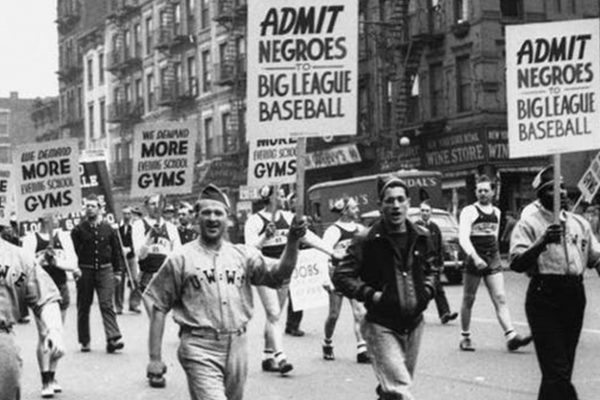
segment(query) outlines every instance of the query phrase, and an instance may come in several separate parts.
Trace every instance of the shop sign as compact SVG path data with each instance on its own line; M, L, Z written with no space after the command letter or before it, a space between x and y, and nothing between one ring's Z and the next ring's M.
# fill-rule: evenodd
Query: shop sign
M354 144L348 144L350 145L339 146L326 150L308 153L305 159L306 170L331 167L349 164L358 163L362 161L360 154L356 145Z

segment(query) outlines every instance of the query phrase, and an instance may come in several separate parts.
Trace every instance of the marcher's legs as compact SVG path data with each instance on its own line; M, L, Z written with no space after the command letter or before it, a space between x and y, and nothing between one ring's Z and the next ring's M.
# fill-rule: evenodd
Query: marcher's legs
M372 356L372 365L380 386L380 399L392 399L413 400L414 398L410 392L410 388L418 354L423 328L423 321L412 332L402 334L374 323L363 321L362 331Z
M257 291L266 313L266 318L264 331L265 351L270 351L274 353L282 350L282 333L281 325L279 324L281 312L280 300L276 290L263 286L257 286Z
M463 294L463 298L461 308L461 327L463 332L470 332L471 312L474 303L481 278L480 276L468 273L464 273Z
M181 337L181 342L178 351L178 358L186 374L187 378L190 395L192 400L234 400L226 398L226 393L225 380L227 360L229 352L229 342L228 337L223 337L221 341L213 338L199 336L188 333L183 333ZM245 378L242 373L240 385L243 387Z
M118 314L122 313L123 309L123 302L124 298L125 288L126 275L124 275L119 283L115 285L114 296L114 305L115 309Z
M511 320L510 314L506 300L506 295L503 274L499 272L484 277L483 279L495 309L498 320L504 332L515 331Z
M20 384L21 366L22 364L17 345L15 343L13 333L7 333L2 331L0 334L0 395L2 395L2 399L13 400L18 400L20 395Z
M585 295L582 282L568 281L566 276L553 276L552 277L532 278L527 292L526 307L527 318L533 335L536 353L542 374L542 379L538 396L538 400L577 400L577 393L571 381L575 349L581 330L585 305Z
M245 334L237 336L231 336L230 341L229 355L227 359L227 363L225 369L226 373L225 378L225 393L228 400L242 400L247 376L248 367L247 340L247 336Z
M140 270L138 286L140 291L140 296L141 296L152 279L154 274L149 272L141 271ZM141 297L143 303L146 310L148 316L150 316L151 315L150 310L151 305L150 304L145 298Z
M112 268L103 268L96 271L96 288L100 309L107 341L121 338L121 334L117 322L112 300L115 286L115 280Z
M361 324L364 317L366 313L366 309L362 303L354 299L350 299L350 302L354 319L353 328L357 343L357 354L365 353L367 351L367 347L366 342L363 337L361 331ZM368 360L360 361L358 362L365 362Z
M139 269L136 257L127 259L127 260L131 274L130 278L130 283L129 306L130 310L135 310L139 307L141 300L141 293L138 286L139 278Z
M87 345L90 343L90 333L89 320L90 308L93 301L94 289L94 284L95 280L94 275L95 270L87 268L81 268L82 276L76 281L77 293L77 301L78 339L80 344Z
M440 319L441 317L450 313L450 309L449 305L443 286L440 281L439 277L435 279L435 285L436 293L434 299L438 313Z
M292 333L299 333L301 321L303 317L303 310L294 311L292 301L288 290L288 298L289 296L287 310L286 327L286 331Z
M333 292L328 293L329 297L329 306L328 315L325 321L324 330L325 340L331 340L334 333L335 327L340 314L343 299L343 295Z

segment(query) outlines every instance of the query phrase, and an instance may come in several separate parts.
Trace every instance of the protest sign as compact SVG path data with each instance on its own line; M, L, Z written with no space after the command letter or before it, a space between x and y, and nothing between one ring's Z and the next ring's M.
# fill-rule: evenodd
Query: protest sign
M294 270L290 284L290 292L292 304L294 311L303 310L327 306L329 301L327 293L322 286L328 273L328 264L329 256L318 250L312 249L307 249L299 251L298 261Z
M322 168L338 166L347 164L358 163L362 161L361 157L356 144L350 144L346 145L338 146L332 148L309 153L306 154L305 163L306 161L306 170L309 170Z
M0 164L0 225L9 225L11 212L15 211L14 208L14 178L11 164Z
M600 39L600 23L597 18L554 22L506 26L507 106L508 112L509 156L513 158L555 154L600 148Z
M296 140L290 138L288 139L258 139L250 141L249 151L248 186L259 187L266 185L279 185L293 183L297 180Z
M600 152L594 158L580 180L579 181L577 186L580 191L583 198L586 202L591 202L598 191L600 187Z
M303 136L355 135L357 126L358 40L358 2L337 0L286 0L277 2L257 1L248 3L248 47L247 134L249 139Z
M64 214L81 211L81 189L79 173L79 148L77 139L64 140L38 143L32 143L16 146L13 152L13 162L15 174L17 213L18 220L35 220L46 215Z
M154 194L186 194L192 191L194 164L197 135L196 123L192 121L158 121L158 122L136 125L134 132L133 161L131 189L131 197L139 197Z

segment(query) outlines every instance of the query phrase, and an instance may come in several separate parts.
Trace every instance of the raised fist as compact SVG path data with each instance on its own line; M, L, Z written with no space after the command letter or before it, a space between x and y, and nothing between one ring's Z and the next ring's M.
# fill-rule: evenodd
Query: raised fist
M544 240L546 244L555 243L560 243L561 239L562 235L563 237L564 230L561 224L553 224L549 225L544 234Z
M298 240L303 237L306 233L307 229L307 222L306 217L302 217L299 219L296 217L293 218L288 234L288 240Z

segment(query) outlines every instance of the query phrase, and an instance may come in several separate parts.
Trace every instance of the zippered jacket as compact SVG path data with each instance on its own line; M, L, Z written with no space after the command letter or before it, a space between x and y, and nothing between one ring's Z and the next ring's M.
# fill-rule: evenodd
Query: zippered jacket
M406 250L400 249L392 237L386 230L381 219L371 227L356 236L346 255L334 271L332 280L337 290L346 296L364 302L367 309L366 320L400 332L413 329L422 319L422 314L435 292L435 253L429 231L406 220L407 231ZM378 302L373 302L373 295L379 290L383 294Z

